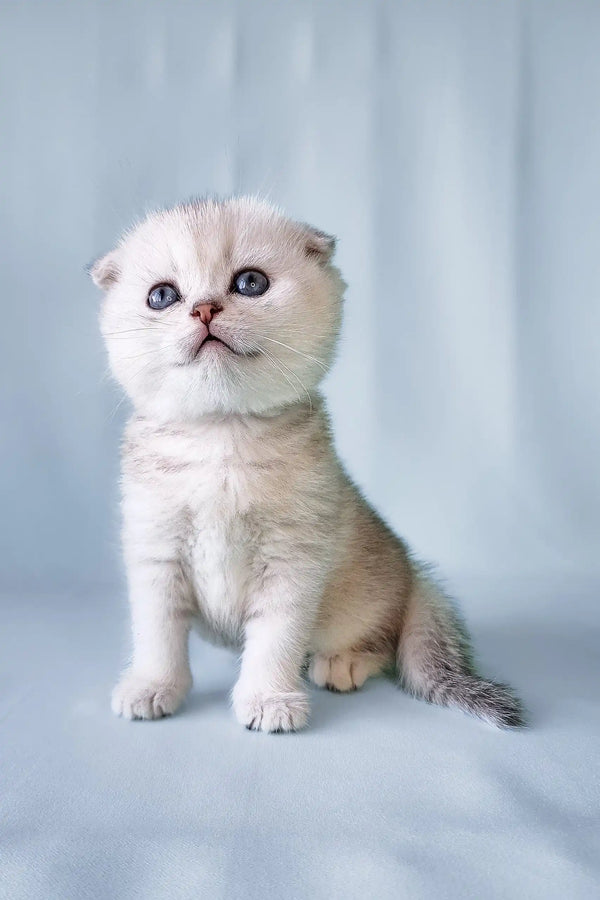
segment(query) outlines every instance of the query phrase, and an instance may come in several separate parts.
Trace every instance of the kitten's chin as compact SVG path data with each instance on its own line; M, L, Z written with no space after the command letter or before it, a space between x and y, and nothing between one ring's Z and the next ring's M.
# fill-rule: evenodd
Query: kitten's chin
M324 374L321 367L312 367L307 360L304 370L296 372L281 365L274 365L269 357L251 359L234 353L218 341L211 341L202 345L196 356L186 363L182 358L172 360L170 364L133 371L127 361L112 357L113 372L126 391L138 414L163 422L192 422L211 415L264 415L303 402L312 403L312 398Z

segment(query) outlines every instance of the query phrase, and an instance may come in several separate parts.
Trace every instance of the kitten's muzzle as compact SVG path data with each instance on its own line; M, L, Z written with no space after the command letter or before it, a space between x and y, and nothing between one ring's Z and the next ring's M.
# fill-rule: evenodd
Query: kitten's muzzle
M223 308L221 305L215 302L198 302L192 307L191 316L200 320L199 325L199 330L194 341L193 354L195 358L205 344L212 341L220 343L232 352L236 352L232 346L216 334L210 332L209 325L212 320Z

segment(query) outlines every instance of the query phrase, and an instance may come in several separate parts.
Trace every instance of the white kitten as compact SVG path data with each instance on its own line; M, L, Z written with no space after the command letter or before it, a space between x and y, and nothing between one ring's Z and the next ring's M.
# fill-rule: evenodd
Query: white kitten
M236 718L250 729L289 731L305 725L309 705L301 671L307 659L309 676L318 686L348 692L384 669L396 669L406 689L430 701L459 707L501 725L522 724L521 706L506 687L479 678L472 666L467 635L450 603L410 557L407 549L362 498L335 455L323 400L316 389L332 361L339 330L344 284L331 262L335 241L321 232L289 220L272 207L250 198L199 201L150 216L92 268L92 278L106 292L101 321L113 372L136 408L123 444L123 537L133 621L133 660L113 693L113 711L131 718L155 718L176 711L192 684L188 658L188 633L194 624L208 637L243 650L241 672L232 696Z

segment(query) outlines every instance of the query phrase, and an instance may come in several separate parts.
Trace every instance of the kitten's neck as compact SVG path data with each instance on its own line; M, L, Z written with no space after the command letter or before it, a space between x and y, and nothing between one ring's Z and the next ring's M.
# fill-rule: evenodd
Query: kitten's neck
M193 430L199 427L215 425L221 427L246 425L287 425L291 427L321 414L324 408L324 400L321 394L315 391L304 399L260 412L234 412L218 411L207 413L194 418L161 418L145 413L134 412L133 418L141 423L159 428L175 428L185 430Z

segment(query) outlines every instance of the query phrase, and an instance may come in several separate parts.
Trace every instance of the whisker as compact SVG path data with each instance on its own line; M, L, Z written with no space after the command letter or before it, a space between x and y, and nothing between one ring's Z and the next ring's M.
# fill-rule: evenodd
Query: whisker
M301 399L301 395L299 394L298 390L288 377L281 366L280 366L276 360L265 348L261 348L261 351L267 358L279 371L295 393L299 400Z
M167 314L160 317L161 318L156 318L139 313L137 314L137 318L139 319L147 325L162 327L163 325L170 326L176 326L177 328L178 323L169 320L166 316L168 313L168 309L162 312Z
M124 393L123 395L117 403L112 411L106 419L104 424L107 424L113 421L116 415L116 414L127 398L127 395Z
M148 325L136 328L128 329L124 329L120 331L110 332L104 332L102 336L106 337L110 336L111 337L134 333L145 332L158 329Z
M318 365L325 371L327 371L327 366L320 360L311 355L292 347L284 342L273 339L266 336L262 335L262 339L272 342L284 347L293 352L305 358L306 359L314 362Z
M159 353L165 350L180 346L181 341L177 340L179 341L172 342L162 345L148 349L137 354L131 355L122 358L128 360L134 360L150 354Z
M312 398L308 390L298 375L291 369L277 356L262 348L264 353L265 352L280 364L293 377L298 381L305 393L309 401L311 413L313 408L312 402Z

